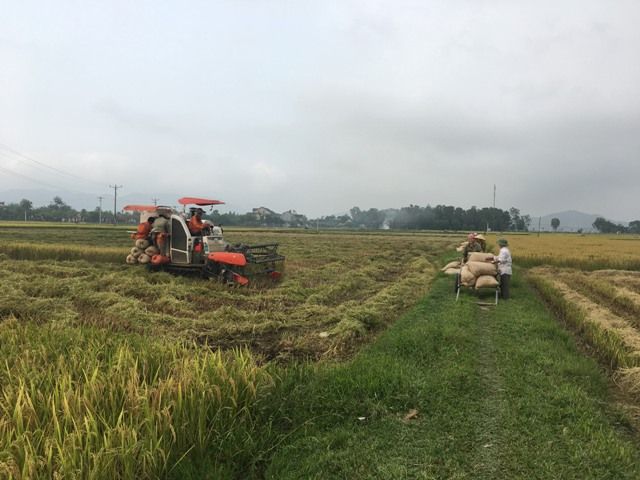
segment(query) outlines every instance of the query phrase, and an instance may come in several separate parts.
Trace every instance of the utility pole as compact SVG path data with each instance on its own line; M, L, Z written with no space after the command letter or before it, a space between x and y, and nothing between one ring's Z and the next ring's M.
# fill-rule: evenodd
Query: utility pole
M117 190L123 186L121 185L109 185L109 187L114 189L114 210L113 208L114 216L114 226L117 222L117 211L116 207L117 203Z
M493 190L493 207L495 210L496 204L496 186L494 183Z
M104 197L100 196L96 198L100 199L99 200L99 224L103 223L102 222L102 202L103 198Z
M541 224L541 215L539 218L538 233L538 237L540 236Z
M157 198L152 198L152 200L154 204L154 206L157 206L157 203L159 199Z

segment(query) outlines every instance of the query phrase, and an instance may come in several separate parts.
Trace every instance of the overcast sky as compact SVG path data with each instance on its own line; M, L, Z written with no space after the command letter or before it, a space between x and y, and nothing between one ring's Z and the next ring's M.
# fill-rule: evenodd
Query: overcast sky
M108 195L108 184L123 184L122 195L140 194L141 202L156 196L163 203L175 203L175 194L225 199L230 210L243 211L262 204L278 211L293 209L313 217L346 211L354 205L364 209L434 204L492 206L494 183L497 187L496 207L507 209L513 205L534 216L571 209L601 214L617 220L639 219L640 133L640 1L628 1L344 1L38 1L0 0L0 190L43 188Z

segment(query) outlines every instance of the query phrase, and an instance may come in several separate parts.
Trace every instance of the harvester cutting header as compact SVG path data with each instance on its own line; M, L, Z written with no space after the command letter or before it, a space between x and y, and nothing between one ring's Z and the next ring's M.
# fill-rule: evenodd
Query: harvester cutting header
M275 280L280 279L285 257L277 253L278 243L253 245L229 244L224 240L222 229L201 218L204 213L203 207L225 204L218 200L190 197L182 197L178 201L184 208L180 214L170 207L150 205L126 205L123 210L140 212L140 223L137 231L131 234L136 243L127 259L127 263L132 264L140 263L145 264L152 270L164 270L174 273L198 273L204 278L218 279L223 282L240 285L248 285L253 277L262 276ZM189 205L189 218L187 221L186 210Z

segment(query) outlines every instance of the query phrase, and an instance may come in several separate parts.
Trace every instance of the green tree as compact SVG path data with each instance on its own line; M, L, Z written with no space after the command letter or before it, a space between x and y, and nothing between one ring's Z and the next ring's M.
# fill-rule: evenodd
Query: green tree
M593 223L593 227L601 233L617 233L619 232L624 233L627 229L622 225L616 224L610 221L609 221L602 217L598 217Z
M19 204L20 209L24 214L24 220L26 221L30 214L33 207L33 205L31 201L27 199L22 199Z
M631 233L640 233L640 220L636 220L629 222L628 231Z
M559 219L554 217L554 218L551 219L551 225L554 231L558 231L557 230L560 224L560 220Z

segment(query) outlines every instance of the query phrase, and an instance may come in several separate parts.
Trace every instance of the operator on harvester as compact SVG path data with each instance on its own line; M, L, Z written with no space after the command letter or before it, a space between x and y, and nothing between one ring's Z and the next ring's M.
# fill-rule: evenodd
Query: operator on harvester
M192 235L202 235L204 230L209 229L209 223L202 220L202 215L204 214L204 210L201 208L197 208L193 213L189 220L188 225L189 230Z

